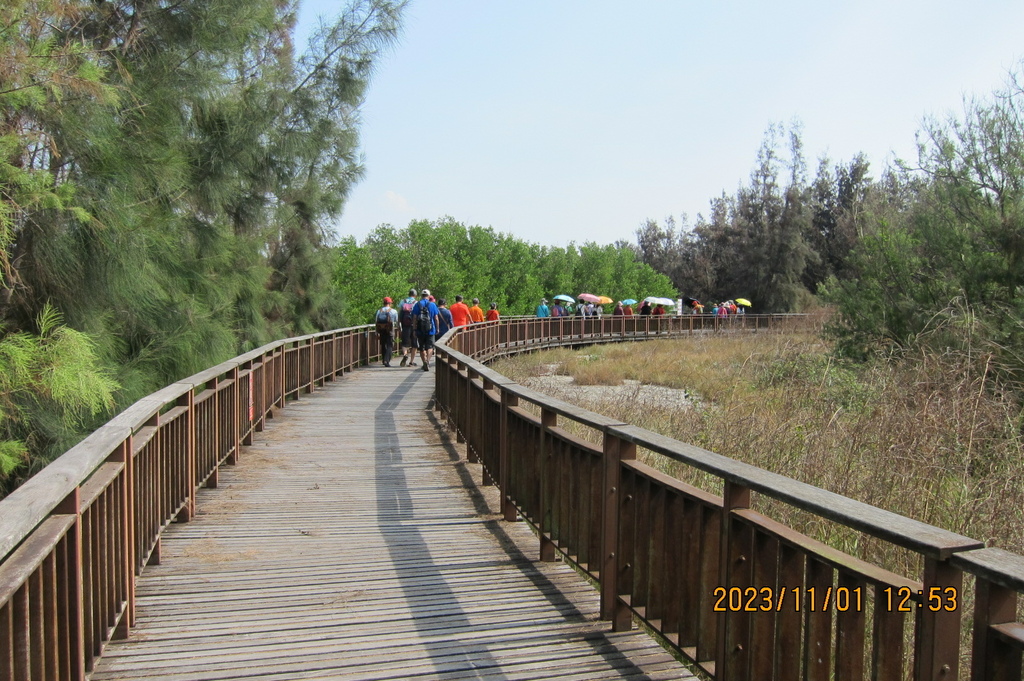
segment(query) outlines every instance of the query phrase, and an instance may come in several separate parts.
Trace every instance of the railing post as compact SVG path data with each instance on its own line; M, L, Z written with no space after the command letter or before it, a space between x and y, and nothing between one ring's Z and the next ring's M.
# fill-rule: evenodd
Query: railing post
M220 452L220 431L224 427L221 421L221 410L222 392L219 388L220 378L216 376L205 385L207 390L213 389L213 395L207 400L213 404L213 432L211 436L196 432L197 442L199 437L212 437L214 458L211 472L206 479L205 485L207 489L216 489L219 484Z
M462 406L460 428L461 440L457 437L457 441L465 442L467 446L467 462L472 463L479 463L479 458L474 448L473 433L474 426L473 419L473 401L472 388L473 372L470 366L466 364L464 382L462 389Z
M914 680L919 681L952 681L958 678L960 634L959 626L961 613L957 610L947 611L943 608L933 609L929 607L929 595L933 593L944 595L947 589L954 589L958 602L962 602L963 572L947 562L926 556L922 581L923 589L923 605L917 609L915 652L917 667L914 671Z
M68 657L66 666L62 671L66 670L71 681L86 681L83 599L83 585L82 522L80 510L81 499L80 487L76 487L65 499L54 508L53 515L75 515L74 525L69 528L66 535L68 543L66 552L58 553L57 560L58 580L64 580L60 599L58 605L58 624L66 629L67 645L65 652ZM0 664L0 674L8 669Z
M476 432L476 440L480 449L480 458L483 465L482 486L493 486L497 483L500 489L504 481L499 461L496 469L494 466L494 452L490 451L488 434L493 432L496 426L500 427L500 415L498 424L487 422L489 399L488 394L493 392L495 388L494 383L489 379L483 376L479 376L482 384L480 394L477 401L478 407L476 421L478 425ZM493 327L497 328L498 323L494 322Z
M505 521L513 522L518 519L517 511L511 499L510 480L510 425L509 412L512 407L517 406L519 402L518 397L502 390L501 395L501 409L499 443L500 510Z
M621 492L621 463L625 460L634 460L636 456L636 445L606 432L603 437L602 457L603 463L603 479L602 532L601 553L603 560L600 573L600 615L602 619L611 620L614 631L627 631L631 626L631 611L619 598L619 565L620 509L624 501Z
M719 585L727 589L736 586L744 587L749 580L743 578L743 573L749 572L751 564L750 558L742 548L742 539L736 531L733 510L750 508L751 489L725 480L724 484L720 536ZM744 622L730 618L731 613L717 613L717 629L716 680L721 681L746 680L748 654L745 634L747 627L741 626Z
M1011 679L1019 679L1021 675L1021 654L1007 649L1001 650L990 629L992 625L1011 623L1016 621L1018 595L1016 591L994 583L979 574L976 583L976 594L974 616L972 662L971 678L980 681Z
M194 395L194 386L178 398L177 405L186 407L187 453L188 468L187 472L188 500L179 513L176 520L187 523L196 513L196 481L198 464L197 459L196 425ZM159 562L159 539L154 551L157 556Z
M555 560L555 546L549 537L553 529L552 496L554 491L553 474L553 454L548 430L557 424L557 413L542 407L541 420L539 457L540 489L539 529L540 545L540 560L544 562L551 562Z
M309 348L309 356L307 364L308 378L308 384L305 392L313 394L315 385L316 363L315 357L316 353L317 345L314 338L309 338L306 342Z
M234 397L233 403L225 416L227 421L226 427L230 428L231 442L231 452L228 456L225 461L229 465L236 465L239 459L241 440L239 436L241 425L239 411L239 406L243 397L240 384L240 371L238 365L230 370L229 374L232 385L231 389Z
M244 397L246 404L247 423L246 432L241 441L241 445L250 446L253 444L254 433L262 429L256 425L262 421L262 416L258 416L255 409L256 399L255 385L257 380L257 370L255 361L249 361L244 365L248 372L247 377L247 393Z
M276 378L277 386L274 405L283 408L286 406L286 400L287 386L286 382L287 376L287 345L283 342L279 348L280 353L277 359Z
M135 567L136 563L134 527L134 503L133 436L129 435L127 439L106 459L111 462L118 462L123 464L122 474L125 478L120 501L122 508L120 522L124 548L121 567L118 576L124 580L123 586L126 596L125 609L112 635L113 639L124 639L128 637L129 629L135 625Z

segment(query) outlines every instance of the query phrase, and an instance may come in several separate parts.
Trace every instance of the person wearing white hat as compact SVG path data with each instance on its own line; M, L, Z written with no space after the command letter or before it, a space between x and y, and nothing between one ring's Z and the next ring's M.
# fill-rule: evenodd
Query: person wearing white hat
M429 371L429 359L433 353L434 339L438 329L439 310L435 302L430 299L431 295L429 289L424 289L420 292L421 300L415 304L412 311L416 326L416 333L420 354L423 364L423 371Z

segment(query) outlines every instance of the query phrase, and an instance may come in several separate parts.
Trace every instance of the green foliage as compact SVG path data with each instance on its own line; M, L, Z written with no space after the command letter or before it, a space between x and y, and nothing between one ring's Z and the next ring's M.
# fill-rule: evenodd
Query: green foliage
M332 283L331 225L361 171L357 151L358 110L377 56L397 36L404 1L355 0L317 33L306 50L296 55L292 45L294 5L273 0L188 0L172 3L92 3L81 0L15 0L0 7L0 324L0 340L12 382L0 384L6 442L1 465L8 468L28 456L33 465L92 426L109 407L110 379L118 382L117 403L123 406L159 387L277 337L340 326L341 311ZM37 391L39 400L23 399L24 390ZM58 309L67 325L53 323Z
M8 489L24 474L45 463L49 455L64 450L76 440L79 429L88 419L109 414L114 405L114 393L119 387L102 365L89 336L63 325L60 315L51 307L46 305L37 320L37 332L16 332L0 337L0 491Z
M336 252L335 283L343 303L348 324L368 323L381 298L387 294L397 300L410 288L429 288L436 297L445 297L450 304L458 293L469 299L476 297L483 303L496 302L502 314L532 314L540 298L561 294L593 293L619 299L651 295L675 297L676 292L668 278L637 260L633 249L624 244L608 245L587 244L562 248L543 247L479 226L466 227L449 216L437 221L414 221L404 230L388 225L381 225L358 246L353 239L344 240Z
M918 168L904 168L901 174L888 179L883 199L868 203L871 228L847 258L844 278L834 277L822 288L824 298L836 305L839 313L830 330L841 353L858 358L927 346L970 350L979 357L993 357L992 367L1017 381L1024 377L1024 342L1020 293L1024 290L1024 114L1024 91L1014 82L990 101L970 101L962 118L929 122L921 137Z
M679 223L670 216L663 225L650 219L636 232L639 258L670 278L679 291L708 303L740 297L752 299L756 312L792 312L807 307L818 284L830 273L838 271L855 238L860 208L866 194L867 164L862 157L834 171L829 162L822 160L814 185L807 184L799 126L769 126L748 185L740 187L734 196L723 195L712 201L709 216L700 215L692 226L684 217ZM779 149L788 141L787 155Z

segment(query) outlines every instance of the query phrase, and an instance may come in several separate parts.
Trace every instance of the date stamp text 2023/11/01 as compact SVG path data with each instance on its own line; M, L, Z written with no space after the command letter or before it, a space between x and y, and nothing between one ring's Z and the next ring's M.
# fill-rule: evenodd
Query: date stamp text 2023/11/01
M785 609L807 612L824 612L830 610L863 612L867 603L868 590L864 587L770 587L719 587L713 589L713 611L718 612L781 612ZM915 590L907 586L893 587L880 588L875 593L875 607L891 612L913 612L917 610L927 610L933 612L956 612L960 606L960 594L956 587L933 587Z

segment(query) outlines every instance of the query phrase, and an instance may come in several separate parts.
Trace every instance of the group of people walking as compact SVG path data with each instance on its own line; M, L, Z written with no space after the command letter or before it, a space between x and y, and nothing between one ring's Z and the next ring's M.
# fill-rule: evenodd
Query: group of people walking
M547 299L542 299L535 312L537 318L572 316L599 317L603 315L603 306L588 302L581 303L574 310L571 305L565 305L556 300L554 304L549 307ZM639 315L662 315L667 314L664 306L660 304L653 306L644 300L639 310ZM614 308L612 314L614 316L634 316L634 311L632 307L619 301Z
M486 313L480 306L478 298L472 298L472 306L467 305L461 295L457 295L454 302L449 308L444 298L435 299L427 288L418 293L415 289L410 289L408 296L395 305L391 297L383 297L383 306L376 312L375 323L380 345L383 366L390 367L394 351L396 336L400 343L401 366L417 367L415 354L419 353L423 371L429 371L429 361L433 354L435 340L455 327L500 319L496 303L492 302Z

